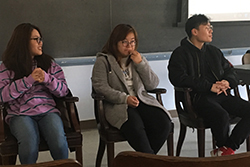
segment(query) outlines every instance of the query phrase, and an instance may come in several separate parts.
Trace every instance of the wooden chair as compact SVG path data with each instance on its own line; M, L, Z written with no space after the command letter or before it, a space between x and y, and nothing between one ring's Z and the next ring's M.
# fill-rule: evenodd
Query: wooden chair
M119 142L126 141L126 140L119 130L108 123L105 117L105 112L103 106L103 101L105 100L104 96L97 94L93 94L92 96L94 100L95 115L100 138L99 139L99 146L96 159L96 167L100 167L101 165L102 157L103 157L106 145L107 145L107 153L108 167L112 167L112 163L114 159L114 143ZM167 140L168 150L168 154L169 156L173 156L173 130L174 126L172 123L172 130ZM156 98L159 102L159 103L163 105L161 97L161 94L166 93L166 89L161 89L159 88L148 92L156 94Z
M250 64L250 50L248 50L242 57L242 64ZM248 98L248 101L250 101L250 89L248 84L242 83L242 85L245 85Z
M114 162L114 167L219 167L223 166L228 167L233 167L237 166L244 167L249 167L250 165L250 152L241 153L233 155L228 156L208 157L180 157L172 156L156 155L138 152L126 151L122 152L121 152L115 157Z
M15 165L0 165L2 167L79 167L83 166L76 160L70 159L63 159L61 160L57 160L53 161L43 162L35 164L31 164Z
M250 50L248 50L242 57L242 64L250 64ZM249 102L250 100L250 86L248 84L242 83L241 84L242 86L245 85L248 99ZM246 141L247 147L248 152L250 149L250 137L249 137L246 139L247 143Z
M64 126L64 128L66 135L70 151L75 151L76 159L76 160L82 164L82 136L81 132L79 119L77 109L74 103L78 101L78 97L73 97L70 91L67 96L62 98L58 98L54 97L55 103L56 101L56 106L59 110L61 112L61 116ZM5 165L10 165L15 164L16 160L16 157L18 153L18 148L17 141L13 135L11 135L9 127L4 120L4 119L6 115L5 104L0 104L0 158L0 164ZM39 146L39 151L44 151L48 150L48 147L45 141L41 138L41 142Z
M242 64L250 64L250 50L248 50L242 57Z
M175 101L176 109L177 111L180 124L180 130L176 151L176 156L179 156L181 151L182 146L185 138L187 126L188 127L195 129L197 129L198 152L198 157L205 157L205 129L211 128L209 126L205 124L202 118L197 115L192 104L190 93L192 92L192 88L179 88L175 87ZM230 121L230 124L235 124L241 119L238 117L232 117ZM234 95L239 97L238 87L237 86L234 90L233 88ZM250 150L249 145L250 142L248 137L247 142L247 151L249 151ZM212 140L212 146L214 150L215 148L215 142L213 138Z

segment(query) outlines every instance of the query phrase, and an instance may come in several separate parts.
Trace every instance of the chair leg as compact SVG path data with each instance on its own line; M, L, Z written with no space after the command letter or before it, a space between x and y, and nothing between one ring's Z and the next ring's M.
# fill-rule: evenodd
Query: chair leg
M177 145L176 152L176 156L179 156L180 154L184 139L185 139L186 131L187 127L186 129L186 126L181 123L180 124L180 131L178 140Z
M214 137L213 136L212 134L212 145L213 149L216 149L216 142Z
M168 156L174 156L174 141L173 137L174 131L174 125L172 122L172 129L168 137L167 142Z
M107 153L108 163L108 167L112 167L113 166L114 154L114 143L107 143Z
M246 145L247 151L250 151L250 137L249 135L246 139Z
M15 165L16 163L16 159L17 155L12 155L10 156L3 156L1 157L2 161L2 165Z
M198 153L199 157L205 157L205 129L197 129L198 144Z
M173 133L171 132L168 137L167 141L167 145L168 149L167 147L168 151L168 156L174 156L174 150L173 146L174 148L173 139Z
M83 163L82 152L82 147L77 147L75 152L76 156L75 154L76 158L76 160L81 164L82 164L83 167Z
M99 167L101 167L101 164L105 149L106 145L105 141L103 141L100 137L99 139L99 145L97 154L96 159L96 165L94 166Z

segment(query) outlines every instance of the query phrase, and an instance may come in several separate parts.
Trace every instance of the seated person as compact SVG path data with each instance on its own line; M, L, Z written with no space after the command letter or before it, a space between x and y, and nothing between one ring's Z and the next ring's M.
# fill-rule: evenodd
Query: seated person
M106 118L111 125L119 129L128 141L128 142L134 150L141 152L155 154L159 151L170 133L172 125L170 115L166 109L153 97L147 93L147 90L152 90L156 88L159 82L157 75L153 72L145 58L137 51L138 43L137 33L132 26L125 24L119 24L113 30L107 42L104 46L101 53L97 53L97 58L93 68L92 79L92 83L94 91L105 96L105 100L104 105Z
M2 63L0 66L0 102L8 104L7 111L6 121L9 125L12 134L14 135L18 142L18 153L21 164L31 164L36 163L38 156L40 136L44 138L48 145L52 156L54 160L68 158L68 146L59 110L55 108L56 105L52 95L59 97L67 95L68 89L64 74L60 66L53 61L53 58L43 53L42 50L43 43L41 33L38 27L28 23L23 23L16 27L11 37L2 58Z
M180 46L174 50L170 58L168 67L169 71L169 78L172 84L177 87L189 87L193 89L192 95L192 101L199 115L204 119L205 123L211 127L211 131L216 141L217 149L211 151L211 156L229 155L233 154L250 134L250 103L238 97L226 94L228 89L236 87L238 82L236 75L233 68L223 55L223 54L219 49L212 45L206 44L212 41L213 28L208 18L204 15L194 15L188 19L185 25L185 29L188 36L181 41L181 46ZM230 117L229 115L237 116L242 118L237 124L229 136Z

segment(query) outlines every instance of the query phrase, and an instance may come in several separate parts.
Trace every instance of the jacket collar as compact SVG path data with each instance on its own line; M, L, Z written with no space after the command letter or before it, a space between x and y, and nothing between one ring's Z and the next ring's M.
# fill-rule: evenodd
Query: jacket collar
M206 45L208 44L204 43L204 44L202 48L202 49L197 48L194 44L193 46L193 44L186 36L185 38L181 40L181 46L186 46L186 47L191 49L192 51L199 52L203 52L203 54L206 50Z

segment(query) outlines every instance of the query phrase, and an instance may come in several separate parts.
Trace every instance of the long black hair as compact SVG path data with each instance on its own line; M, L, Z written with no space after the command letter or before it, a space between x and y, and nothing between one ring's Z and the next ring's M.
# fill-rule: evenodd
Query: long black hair
M14 73L15 74L13 80L16 80L25 77L29 76L32 72L32 56L30 50L30 41L32 30L36 29L39 33L42 38L42 35L40 29L36 26L29 23L22 23L15 28L4 52L2 58L2 60L7 69ZM44 54L38 56L34 56L34 58L37 62L37 66L41 68L45 71L47 72L50 67L52 62L54 59L50 56L46 54L42 53Z

